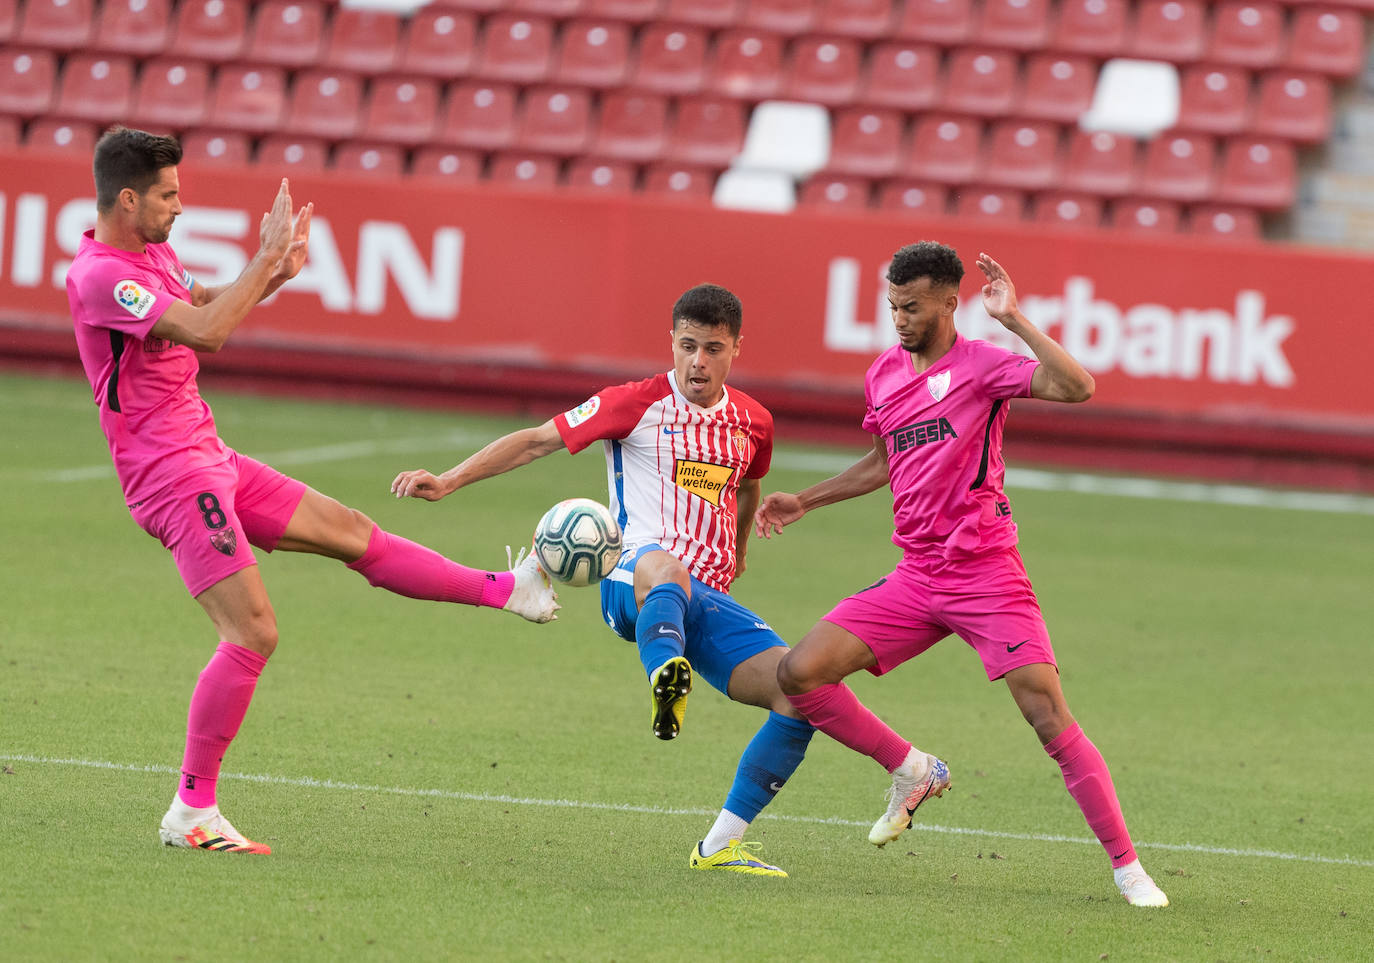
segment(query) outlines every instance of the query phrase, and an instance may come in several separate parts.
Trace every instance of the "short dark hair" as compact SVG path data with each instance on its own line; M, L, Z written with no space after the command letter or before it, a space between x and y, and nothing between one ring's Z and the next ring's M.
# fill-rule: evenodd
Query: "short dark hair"
M121 190L127 187L142 195L158 180L161 169L179 164L182 157L182 148L175 138L120 126L115 126L106 131L97 142L94 151L93 170L97 196L97 210L103 214L112 209Z
M963 265L954 249L934 241L921 241L901 248L894 254L886 275L888 281L895 285L904 285L927 276L934 286L954 285L956 289L965 273Z
M742 326L742 306L738 298L726 288L710 283L695 286L682 294L674 305L672 317L674 329L680 320L690 321L709 327L726 326L732 337L738 337Z

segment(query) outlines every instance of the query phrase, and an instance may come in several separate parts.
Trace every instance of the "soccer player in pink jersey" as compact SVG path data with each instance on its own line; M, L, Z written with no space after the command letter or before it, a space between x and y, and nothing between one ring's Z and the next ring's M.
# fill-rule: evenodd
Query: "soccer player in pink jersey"
M466 568L422 546L382 531L368 517L226 446L218 436L210 409L197 392L198 351L217 351L253 306L298 273L306 261L312 204L294 211L286 179L261 222L258 250L235 282L210 288L194 280L166 241L182 208L178 177L181 146L172 138L116 126L103 135L93 152L98 223L84 235L66 278L78 347L129 510L137 523L169 549L189 592L204 607L221 640L191 694L182 772L176 794L159 828L165 844L224 852L269 853L271 848L242 836L220 813L216 790L222 759L244 718L260 673L279 642L276 621L251 548L314 553L342 561L373 585L410 597L505 609L537 623L556 618L556 594L532 556L517 561L510 572L488 572Z
M896 570L838 604L781 660L778 679L789 700L822 732L883 765L893 776L889 808L873 827L868 839L880 847L900 836L923 801L950 788L950 773L944 761L915 748L861 704L843 679L860 668L881 676L951 634L957 634L978 652L990 681L1004 678L1014 700L1063 774L1069 792L1110 857L1118 890L1134 906L1167 907L1168 899L1139 864L1107 766L1068 709L1045 622L1016 546L1017 533L1003 485L1002 438L1010 400L1021 396L1071 404L1088 400L1095 387L1090 373L1021 314L1009 274L985 253L976 262L986 281L981 294L985 310L1028 345L1034 359L958 334L953 319L964 269L954 249L923 241L896 251L887 273L889 302L899 342L877 358L866 373L864 427L875 436L873 449L848 470L795 494L771 493L754 517L758 533L769 538L813 509L891 486L896 544L904 551Z
M600 585L603 618L616 634L635 643L650 683L653 733L665 741L679 736L694 671L734 701L769 709L768 718L746 748L720 814L688 859L692 868L782 877L788 874L758 858L744 840L745 830L799 766L814 730L781 692L776 671L787 646L766 623L727 593L744 567L745 547L772 453L772 414L747 395L724 384L741 344L742 305L723 287L707 284L686 291L672 311L673 370L642 381L605 388L582 404L542 424L505 435L438 477L422 469L400 473L392 483L393 494L437 501L455 490L565 448L575 454L599 439L604 444L611 508L623 529L625 550L616 568Z

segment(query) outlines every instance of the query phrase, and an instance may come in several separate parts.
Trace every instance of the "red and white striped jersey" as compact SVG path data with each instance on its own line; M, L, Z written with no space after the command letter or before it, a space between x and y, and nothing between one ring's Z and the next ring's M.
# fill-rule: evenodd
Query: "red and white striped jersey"
M611 510L623 530L626 552L655 543L682 560L692 575L717 590L728 591L736 566L737 492L742 478L762 478L770 467L774 425L769 411L743 392L726 386L722 401L708 410L686 400L677 387L672 371L642 381L605 388L582 404L555 417L555 426L573 454L600 439L605 445Z

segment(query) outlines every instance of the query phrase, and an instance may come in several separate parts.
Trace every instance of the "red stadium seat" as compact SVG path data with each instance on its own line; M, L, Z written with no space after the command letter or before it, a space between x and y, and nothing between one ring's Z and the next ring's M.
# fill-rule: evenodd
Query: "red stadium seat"
M502 11L510 8L509 0L446 0L444 5L452 9L456 9L482 16Z
M501 12L489 18L483 26L476 75L483 78L521 84L537 83L546 79L550 73L553 54L553 24L547 20Z
M663 154L668 142L668 104L666 99L657 95L629 90L614 90L603 95L592 150L598 156L612 159L645 162L656 159Z
M1019 62L1015 52L968 47L956 50L950 56L944 92L941 102L941 109L987 117L1002 116L1012 112L1016 104L1019 87Z
M974 39L973 29L974 17L972 0L907 0L901 7L895 35L901 39L952 47L967 43Z
M1264 74L1260 80L1253 130L1257 135L1283 138L1304 144L1321 144L1330 137L1332 120L1332 101L1330 83L1323 75L1277 70Z
M677 106L664 159L675 163L694 167L725 168L742 151L747 127L746 111L739 102L723 98L702 97L682 99Z
M1229 134L1244 130L1251 120L1250 73L1241 67L1194 64L1181 70L1177 128L1181 130L1218 134Z
M829 39L814 37L801 37L794 41L791 48L782 95L785 99L837 107L853 102L859 90L862 49L857 41L843 38Z
M145 129L183 130L201 125L205 120L210 87L210 70L205 62L168 57L144 62L135 86L130 114L131 122Z
M245 48L248 25L248 8L246 0L181 0L176 9L172 38L169 47L179 57L195 58L216 63L234 61L241 57Z
M353 136L358 128L361 110L363 86L361 79L353 73L334 70L314 69L297 72L288 95L283 129L295 137L341 140Z
M889 0L820 0L820 8L815 29L821 35L844 36L871 41L884 39L892 34L896 4Z
M393 145L383 145L364 143L344 143L337 146L334 152L332 166L335 171L395 180L403 175L405 167L404 153L401 148Z
M649 24L642 31L632 69L631 82L634 86L661 93L678 95L699 93L704 89L707 72L707 38L704 32L696 28L657 24Z
M1259 240L1261 236L1261 224L1257 212L1249 208L1211 204L1193 206L1187 213L1185 229L1191 234L1219 240Z
M867 179L850 175L820 173L809 178L802 186L797 198L798 207L810 210L849 214L866 211L869 207L873 186Z
M949 189L943 185L903 180L884 182L879 191L878 206L881 210L919 215L944 216L948 207Z
M98 54L71 54L66 59L59 84L57 101L51 113L57 117L90 121L103 125L124 121L128 115L134 83L134 66L131 58Z
M730 30L722 33L716 40L707 86L711 91L721 95L756 101L775 97L781 87L783 43L777 35L758 31Z
M491 181L508 186L539 189L555 189L559 178L559 164L554 158L523 153L503 153L493 156L488 177Z
M1026 209L1027 197L1023 191L1009 188L976 186L967 186L958 189L954 195L954 214L963 221L1002 223L1016 222L1022 220Z
M18 118L7 116L0 116L0 149L9 150L18 146L20 142L20 124Z
M1116 57L1125 49L1128 17L1128 3L1124 0L1061 0L1058 6L1058 15L1049 45L1052 50L1104 58Z
M1269 0L1225 0L1215 6L1209 45L1206 56L1209 61L1257 69L1278 65L1282 56L1285 25L1282 6Z
M94 0L25 0L21 19L14 38L17 44L65 51L87 47L94 21Z
M474 81L465 81L453 86L448 92L436 140L440 143L478 150L496 150L510 146L515 139L516 90L512 86Z
M329 24L321 65L330 69L354 71L371 76L383 74L395 67L402 34L402 18L395 13L389 11L348 7L339 7L334 12Z
M588 0L585 9L586 16L619 20L635 24L649 23L660 18L663 0Z
M573 87L536 87L525 90L519 112L515 145L518 150L567 156L582 153L591 141L591 95L585 90Z
M565 23L560 35L558 60L553 77L559 83L584 85L597 88L615 87L624 83L628 75L632 35L630 27L625 23L613 21L583 21Z
M935 106L940 88L941 57L937 48L916 43L900 42L874 44L869 54L868 65L857 101L877 107L886 107L912 112L921 112Z
M244 165L250 162L252 147L248 136L238 132L192 131L182 137L180 141L183 152L183 163L188 165L209 164Z
M265 0L254 8L245 56L250 61L294 68L312 65L318 61L323 43L325 16L323 5L310 0Z
M834 118L830 156L826 168L828 172L878 178L893 177L899 168L905 139L905 125L903 115L895 111L852 107L837 112Z
M1283 64L1291 69L1317 72L1340 78L1349 78L1359 74L1365 62L1364 18L1354 9L1304 6L1294 11L1288 34L1289 44Z
M1014 119L994 122L989 129L982 180L992 186L1037 190L1049 188L1057 182L1059 167L1059 126L1049 122Z
M476 152L431 145L418 149L412 158L410 173L412 177L442 180L451 183L473 184L481 178L483 171L483 156Z
M1107 225L1115 231L1138 235L1151 235L1172 236L1178 232L1181 222L1181 212L1178 204L1170 201L1151 199L1128 198L1113 202L1106 218Z
M1039 225L1096 230L1102 225L1103 201L1098 195L1057 191L1038 194L1032 199L1031 219Z
M12 40L18 28L19 16L19 0L0 0L0 44L5 44ZM5 119L3 123L5 131L8 132L10 125L10 119ZM4 136L8 136L7 132Z
M97 127L93 124L77 121L69 121L53 118L42 118L30 125L23 144L24 149L68 156L77 156L89 160L98 136Z
M328 143L318 138L297 136L293 134L282 133L267 136L259 143L254 159L256 165L273 168L273 174L317 173L324 170L328 163Z
M661 19L668 23L685 23L713 29L727 28L737 23L742 15L743 9L743 0L666 0Z
M1106 132L1075 131L1070 135L1062 173L1061 186L1071 191L1112 196L1126 195L1134 191L1138 181L1138 147L1134 137Z
M144 58L161 53L166 47L171 35L171 0L106 0L101 6L97 24L89 45L94 49L129 54Z
M919 180L943 183L960 184L971 182L977 177L981 169L982 123L975 119L955 116L925 115L918 120L913 131L910 150L900 173L904 176Z
M15 48L2 48L0 52L0 113L31 117L43 114L49 109L55 96L57 76L57 59L51 52L43 50L26 50Z
M742 27L773 32L788 36L794 36L810 32L816 24L817 13L815 0L745 0L743 15L738 22Z
M1021 102L1017 110L1018 116L1064 123L1075 123L1091 106L1096 86L1097 72L1095 64L1086 57L1066 56L1052 53L1038 52L1028 56L1025 65L1025 80Z
M434 5L419 8L406 22L397 59L396 69L407 74L428 76L444 79L465 76L470 72L476 56L477 33L476 18L470 13Z
M604 193L627 194L635 191L637 171L634 165L623 161L618 161L584 157L574 159L569 163L565 179L567 187Z
M283 116L286 99L286 83L284 70L274 67L252 67L228 63L220 68L214 79L207 122L215 127L252 133L266 133L277 129Z
M1132 57L1181 63L1187 63L1200 59L1207 44L1206 13L1201 0L1139 0L1131 32L1127 44L1127 54Z
M716 176L715 171L711 169L670 163L662 163L648 166L644 173L643 191L648 195L660 198L668 198L709 204L712 199Z
M1296 155L1294 147L1289 142L1265 138L1242 137L1229 140L1224 146L1219 176L1214 200L1220 203L1252 207L1264 210L1281 210L1292 206L1296 198Z
M1153 197L1184 201L1196 201L1205 199L1210 195L1216 180L1216 148L1214 140L1210 136L1179 133L1164 133L1147 143L1141 171L1140 189L1143 194Z
M509 7L512 11L559 20L565 20L579 16L584 12L585 0L510 0Z
M373 80L368 88L359 138L369 141L414 146L425 144L434 136L440 103L440 93L437 81L423 78L381 77Z
M983 0L973 39L980 44L997 47L1007 47L1018 50L1032 50L1044 48L1048 44L1050 33L1049 0Z

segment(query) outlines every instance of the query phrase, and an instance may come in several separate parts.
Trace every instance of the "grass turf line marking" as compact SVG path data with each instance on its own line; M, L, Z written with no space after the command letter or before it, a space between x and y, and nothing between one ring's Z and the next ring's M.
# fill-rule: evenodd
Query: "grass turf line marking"
M718 810L701 808L680 808L562 799L544 799L438 789L421 789L352 783L326 779L223 772L219 778L274 785L440 799L663 815L715 816ZM1192 844L1136 842L1137 847L1170 851L1251 858L1264 858L1298 862L1374 868L1373 860ZM0 753L0 760L41 765L70 766L124 772L176 775L180 770L166 765L117 763L109 761L50 757L28 754ZM1048 834L1015 833L922 823L918 829L928 832L989 838L1099 846L1099 840ZM786 822L853 827L869 827L870 823L835 817L802 816L764 812L758 817Z

